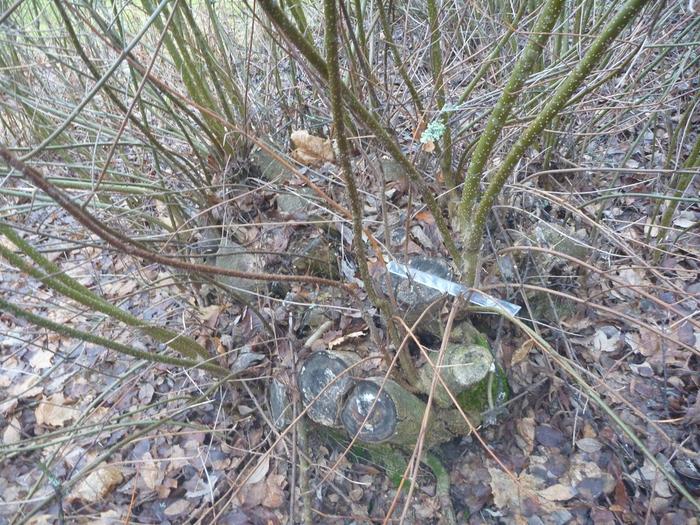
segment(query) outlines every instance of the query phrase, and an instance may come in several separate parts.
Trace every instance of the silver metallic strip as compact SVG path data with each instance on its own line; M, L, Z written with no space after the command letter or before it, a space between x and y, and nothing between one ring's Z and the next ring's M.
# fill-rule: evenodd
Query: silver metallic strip
M389 272L400 277L409 278L418 283L429 287L439 291L456 297L461 295L465 296L469 296L470 303L483 307L500 309L513 316L517 315L520 309L520 306L498 299L492 297L482 292L476 290L472 290L460 284L408 266L398 263L394 261L390 261L387 266Z

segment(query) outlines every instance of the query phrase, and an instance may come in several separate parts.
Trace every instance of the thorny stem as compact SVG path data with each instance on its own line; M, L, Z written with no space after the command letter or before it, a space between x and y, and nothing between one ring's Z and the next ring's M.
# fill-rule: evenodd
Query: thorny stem
M362 225L363 207L355 182L349 158L347 138L345 134L344 112L342 99L338 52L337 23L336 4L335 0L324 0L324 11L326 24L325 33L326 58L328 66L328 78L331 106L339 155L340 170L345 181L352 211L353 239L354 249L361 277L368 295L373 304L378 304L378 297L372 284L367 263L365 248L362 237L363 233Z
M479 203L475 207L475 212L467 218L464 214L468 209L460 210L460 219L469 219L471 227L462 232L464 242L465 254L463 274L466 283L474 283L477 275L477 261L487 217L503 187L527 149L539 135L545 127L568 103L576 90L603 56L612 42L646 4L650 0L628 0L613 19L605 27L573 70L558 87L535 119L524 131L509 151L490 183ZM468 203L474 196L463 195L463 203L466 198Z
M464 238L468 238L473 230L479 230L484 226L475 224L474 212L479 196L479 185L483 171L522 87L540 56L564 4L564 0L548 0L543 9L536 23L531 36L524 51L511 74L478 142L468 168L459 210L460 227ZM476 286L476 262L467 257L463 271L468 286Z

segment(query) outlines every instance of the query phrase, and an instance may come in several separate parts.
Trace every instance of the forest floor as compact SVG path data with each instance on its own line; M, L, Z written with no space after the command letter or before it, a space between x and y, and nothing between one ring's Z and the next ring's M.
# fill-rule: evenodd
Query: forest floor
M231 377L223 379L201 368L151 362L66 333L73 328L138 351L174 358L171 348L79 300L69 299L6 258L0 257L0 299L37 318L0 310L0 524L359 524L370 523L445 524L451 506L457 523L698 525L700 463L700 176L683 165L700 134L695 6L655 3L620 37L574 98L526 149L487 217L478 289L519 306L519 325L495 313L460 311L486 338L510 388L510 397L468 435L431 449L449 475L449 500L440 497L444 481L426 466L400 489L386 459L362 457L306 419L295 385L301 363L319 349L349 350L362 359L361 372L368 377L386 373L386 356L397 351L387 328L401 323L383 318L367 296L358 266L347 187L327 137L334 133L326 81L253 2L192 2L196 16L161 17L137 47L151 20L147 3L49 2L19 0L0 23L0 142L21 156L103 223L136 245L172 259L243 272L312 276L305 281L254 280L187 271L135 257L94 235L15 169L0 172L0 227L8 226L67 276L141 321L192 337ZM433 69L425 2L406 2L391 13L398 55L392 55L375 13L355 27L353 13L344 13L342 51L349 91L370 108L450 218L461 190L440 176L440 145L420 142L427 125L447 121L460 177L529 37L541 3L523 2L519 27L506 3L440 2L444 67ZM349 110L352 174L359 190L371 278L382 283L385 261L427 257L452 264L435 221L418 190L365 123ZM484 184L604 26L617 3L571 1L537 68L529 77L482 171ZM285 386L294 424L276 427L270 401L272 384ZM323 47L323 19L319 2L301 2L312 41ZM303 127L323 145L304 154L289 136ZM367 27L368 64L355 61L356 29ZM403 59L426 110L421 110L398 72L398 57ZM39 266L0 232L0 246L34 268ZM673 201L679 205L666 231L658 219ZM694 174L682 196L673 200L681 173ZM446 327L452 299L447 298L436 320ZM38 327L39 318L57 324L63 332ZM454 107L436 103L443 88ZM218 13L213 4L232 4L231 13ZM461 241L459 225L449 224L456 243ZM351 9L384 2L346 2ZM135 46L127 64L123 51L132 40ZM275 156L252 147L266 143Z
M143 320L183 329L214 354L220 364L237 371L241 380L220 387L205 372L149 363L39 329L7 313L1 315L3 448L12 458L0 466L0 522L40 508L29 522L138 523L292 523L309 504L314 523L381 523L398 493L381 465L356 460L305 424L306 448L298 448L298 427L281 435L271 424L267 401L270 376L290 377L295 363L309 353L304 340L325 320L333 323L311 349L344 342L364 356L377 355L358 304L349 304L337 291L305 285L274 285L283 289L216 290L211 284L186 282L178 274L99 247L78 236L74 242L51 234L79 228L68 215L43 207L22 216L22 229L44 233L25 237L66 273ZM633 250L652 233L646 223L655 203L634 196L592 203L586 211L605 219L591 227L566 202L558 206L536 200L542 184L536 178L513 190L506 205L535 215L530 229L515 227L515 211L493 226L489 240L495 247L521 247L484 260L484 288L523 306L522 314L562 355L566 355L655 458L693 494L699 495L700 405L698 366L700 331L695 320L700 294L700 241L691 234L653 267ZM694 523L695 510L608 416L528 338L495 315L476 314L471 321L486 334L507 375L513 396L495 422L478 429L479 435L456 440L434 451L449 470L452 502L460 523ZM268 249L257 260L245 259L249 269L284 272L282 252L301 250L293 243L333 245L332 251L312 251L317 262L330 253L337 272L353 273L348 226L313 221L318 204L298 181L270 189L251 176L249 189L232 205L239 235L247 250ZM76 310L37 281L5 269L2 288L22 297L23 306L53 321L147 349L132 330ZM439 523L443 514L432 472L423 470L409 504L407 523ZM418 212L398 242L407 254L443 257L434 224L428 215ZM646 177L613 171L557 180L559 188L622 184L643 193ZM405 224L408 190L401 180L389 178L385 192L392 209L388 223ZM366 220L380 240L386 222L374 220L383 202L367 197ZM310 175L320 182L338 176L329 164ZM700 213L689 208L676 220L697 223ZM402 491L392 519L398 519L406 502ZM603 230L594 250L588 241ZM251 302L250 308L239 301L241 293ZM593 267L604 259L605 272ZM272 326L272 338L261 320Z

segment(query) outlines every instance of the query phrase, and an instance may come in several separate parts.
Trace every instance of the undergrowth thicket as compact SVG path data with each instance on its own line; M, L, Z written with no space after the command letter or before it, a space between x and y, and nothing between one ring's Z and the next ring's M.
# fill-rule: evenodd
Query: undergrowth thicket
M678 2L563 0L504 2L323 1L194 2L183 0L124 2L0 1L0 253L3 263L0 308L7 332L2 342L3 477L14 468L24 481L0 512L15 524L49 512L85 514L87 507L63 503L68 494L117 455L162 432L208 431L212 441L232 441L210 421L194 423L199 405L226 398L225 411L246 398L263 434L230 470L230 478L193 511L203 523L232 510L231 500L270 457L291 446L287 511L297 520L312 521L308 467L306 428L277 431L269 422L263 397L273 365L291 366L288 348L305 325L283 308L308 306L304 319L326 307L336 325L341 314L364 320L381 361L396 362L409 381L417 376L409 352L394 353L405 344L406 331L375 273L388 261L422 253L450 260L457 280L524 306L520 320L500 314L498 339L520 357L563 379L665 479L689 508L700 509L692 491L659 448L648 445L643 429L651 426L673 453L698 458L691 426L666 428L677 414L626 416L630 403L606 384L606 365L647 362L661 389L683 391L683 414L696 402L700 322L697 318L698 239L697 176L700 165L699 18ZM56 394L72 397L54 378L80 376L87 371L101 377L85 400L73 399L81 414L37 431L34 409ZM136 377L153 377L154 365L175 376L169 395L120 412L118 398ZM303 227L332 240L333 271L312 269L287 242ZM290 134L299 129L333 141L335 163L298 163L291 154ZM613 361L579 357L572 341L600 344L599 333L578 333L604 323L609 341L616 315L618 353ZM268 263L226 268L210 261L221 240L235 230L239 250ZM121 366L102 366L99 356L82 361L95 347L130 356ZM241 348L266 349L264 366L234 365ZM313 211L272 213L284 193ZM78 442L85 456L70 468L59 465ZM51 352L47 368L30 364L43 351ZM228 320L246 328L231 342ZM132 430L102 444L114 427ZM633 346L620 333L647 334ZM674 352L660 361L649 345ZM140 509L135 482L129 512Z

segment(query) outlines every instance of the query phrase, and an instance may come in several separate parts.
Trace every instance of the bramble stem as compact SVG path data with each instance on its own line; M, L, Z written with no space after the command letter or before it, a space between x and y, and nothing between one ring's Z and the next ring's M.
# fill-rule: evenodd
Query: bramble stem
M474 213L480 194L479 187L482 174L498 139L525 82L530 75L544 48L564 4L564 0L548 0L539 16L527 45L512 72L477 144L468 167L460 205L458 212L461 232L464 239L469 238L473 230L482 230L484 226L475 224ZM463 269L466 285L475 286L476 268L476 261L471 261L467 255Z
M509 151L487 188L481 200L470 209L469 203L475 196L466 189L463 198L463 204L466 198L465 207L460 209L460 220L469 221L470 226L462 231L464 250L463 276L466 283L475 283L477 275L477 264L487 217L503 187L527 149L556 115L566 107L574 93L578 89L594 67L598 64L612 42L650 0L628 0L613 19L607 24L583 57L555 91L533 122L526 128Z

